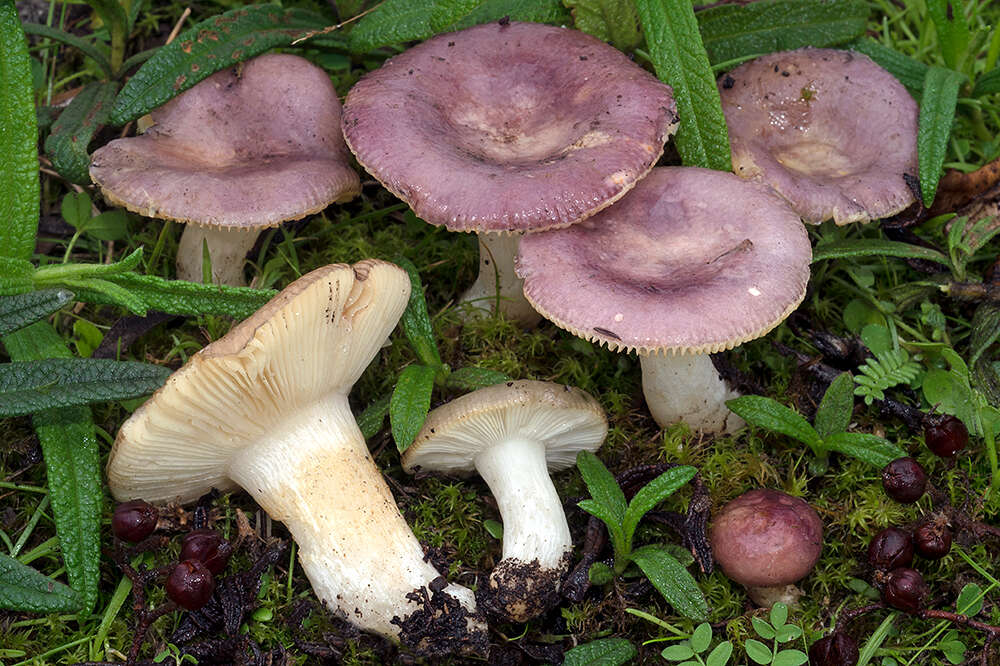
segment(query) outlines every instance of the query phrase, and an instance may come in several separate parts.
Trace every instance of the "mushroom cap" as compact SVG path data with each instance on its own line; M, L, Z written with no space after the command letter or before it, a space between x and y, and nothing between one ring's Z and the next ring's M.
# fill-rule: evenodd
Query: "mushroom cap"
M381 68L364 76L350 91L345 102L343 128L348 145L369 172L427 222L459 231L509 232L571 225L616 201L650 170L662 153L665 140L677 127L672 90L612 47L580 31L532 23L493 23L435 37L387 61Z
M905 178L917 179L917 104L898 80L863 54L839 50L806 48L764 56L739 66L720 80L720 92L730 137L734 170L740 177L757 179L774 187L808 223L819 223L831 218L837 223L866 222L896 214L914 202L914 195Z
M793 583L808 575L818 561L822 549L823 525L815 510L804 500L779 491L767 489L758 489L747 492L725 505L715 517L710 529L710 540L713 556L728 577L746 586L774 587Z
M548 471L558 471L573 465L580 450L596 451L604 440L608 427L604 411L592 396L578 388L543 381L521 380L485 387L464 395L430 412L420 432L402 457L403 468L410 474L420 470L430 470L452 475L467 475L475 472L475 458L479 452L507 439L519 437L539 441L545 445Z
M410 282L404 270L390 263L368 259L352 266L339 264L318 268L293 282L253 315L193 356L122 425L111 451L107 469L110 491L119 500L141 498L151 502L193 501L214 487L224 491L237 487L228 474L229 463L244 449L269 440L297 411L336 391L346 396L395 325L409 298Z
M324 71L303 58L284 54L268 54L216 73L151 113L155 125L142 135L113 141L92 154L90 173L108 201L142 215L204 225L238 228L270 227L320 211L334 201L347 201L360 193L360 178L348 164L349 156L340 131L340 103L332 83Z
M655 169L620 202L588 220L568 228L526 235L521 241L516 270L525 279L524 294L535 309L552 322L578 336L616 348L643 352L706 353L724 350L761 336L782 321L803 299L810 273L811 247L805 230L797 215L770 188L737 178L733 174L691 167L661 167Z

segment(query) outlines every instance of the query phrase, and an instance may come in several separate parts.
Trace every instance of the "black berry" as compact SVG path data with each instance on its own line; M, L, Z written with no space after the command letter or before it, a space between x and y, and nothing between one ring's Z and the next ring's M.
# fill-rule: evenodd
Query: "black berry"
M942 521L930 520L921 524L914 530L913 539L916 553L927 559L939 559L947 555L950 550L952 542L952 534L949 528Z
M869 565L878 570L886 571L909 566L913 560L914 548L912 538L909 532L895 527L889 527L878 533L869 544L868 553Z
M888 496L899 503L909 503L916 502L924 493L927 481L927 476L921 465L914 459L910 457L905 457L894 460L884 467L882 471L883 486Z
M165 587L168 598L183 608L190 610L196 610L202 607L211 599L214 588L214 582L212 574L204 564L197 560L183 560L170 573L165 583Z
M118 505L113 514L111 524L113 534L121 540L132 542L139 542L146 538L155 530L158 518L158 512L156 508L142 500L132 500Z
M883 601L894 608L910 613L917 613L921 611L929 594L929 589L919 572L911 568L902 567L893 570L887 575L882 594Z
M953 416L945 414L932 414L924 417L924 427L925 443L932 452L941 457L951 457L964 448L968 444L969 434L967 428L960 420Z
M850 635L839 631L815 642L809 649L809 666L855 666L859 659L859 649L857 643Z
M190 532L183 538L180 555L180 560L197 560L203 563L213 575L218 574L223 571L231 556L233 551L231 544L217 531L210 529L198 529Z

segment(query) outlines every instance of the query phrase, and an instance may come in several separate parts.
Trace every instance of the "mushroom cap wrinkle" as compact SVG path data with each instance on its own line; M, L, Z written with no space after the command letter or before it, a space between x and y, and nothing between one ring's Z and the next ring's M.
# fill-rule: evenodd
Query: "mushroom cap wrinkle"
M361 164L425 221L457 231L510 232L567 226L613 203L646 174L662 153L665 140L676 129L677 121L671 89L609 45L579 31L533 23L492 23L432 38L387 61L382 67L364 76L350 91L344 105L343 134Z
M758 180L773 186L807 222L817 224L831 218L838 224L865 222L899 213L916 200L909 182L917 182L917 104L897 79L861 53L829 49L806 48L770 54L739 66L720 79L720 92L731 141L734 172L739 176Z
M485 645L485 628L476 615L473 593L454 584L434 585L440 574L425 560L423 550L405 522L370 455L349 407L347 393L377 353L407 305L411 281L401 268L378 260L319 268L295 281L256 313L189 359L119 430L107 468L110 490L119 500L141 498L151 502L192 501L212 488L244 487L273 518L284 522L299 546L299 559L319 598L348 622L406 643L429 655L460 649L481 650Z

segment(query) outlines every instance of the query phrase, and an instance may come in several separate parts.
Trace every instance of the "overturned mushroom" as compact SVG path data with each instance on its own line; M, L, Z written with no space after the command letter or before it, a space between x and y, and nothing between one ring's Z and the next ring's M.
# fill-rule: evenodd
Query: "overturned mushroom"
M808 48L771 54L741 65L720 79L720 91L731 142L734 173L769 184L785 197L805 221L817 224L831 218L839 225L887 217L901 211L915 201L911 185L917 178L917 104L898 80L863 54L829 49Z
M525 302L512 264L519 234L574 224L615 202L652 168L677 124L671 89L628 59L622 52L582 32L534 23L503 22L486 24L435 37L391 59L356 83L345 100L343 124L346 141L361 165L428 223L480 234L480 276L463 299L490 310L499 293L499 309L523 323L537 323L537 316Z
M485 611L504 620L524 622L557 604L560 584L569 566L572 542L563 507L548 474L572 466L580 450L596 451L607 433L607 422L602 409L590 395L578 389L547 382L525 380L481 388L432 411L419 434L403 456L403 466L408 472L423 471L462 475L478 472L495 496L504 525L503 557L476 595Z
M243 261L262 229L321 211L331 203L350 200L360 192L360 178L348 164L348 153L340 131L340 102L326 72L298 56L271 53L216 73L151 113L155 125L142 136L114 140L93 154L89 173L108 201L145 216L180 221L188 225L181 239L177 259L178 278L201 282L204 244L209 248L213 282L243 286Z
M107 469L111 493L119 500L142 498L152 502L193 501L211 489L246 489L272 518L284 522L299 545L299 559L320 600L347 620L364 629L403 641L429 655L461 648L478 651L485 647L485 627L480 622L470 590L446 583L424 557L423 550L402 517L369 453L348 404L347 393L382 345L406 306L411 285L405 272L392 264L368 259L353 266L335 265L320 268L295 281L254 315L196 354L120 428Z

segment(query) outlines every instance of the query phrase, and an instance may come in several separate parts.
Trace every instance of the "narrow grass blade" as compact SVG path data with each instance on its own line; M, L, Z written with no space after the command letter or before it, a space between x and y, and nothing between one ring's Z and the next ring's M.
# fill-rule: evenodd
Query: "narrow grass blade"
M919 174L923 204L929 207L933 202L941 174L954 119L960 85L964 79L963 75L953 70L932 65L928 70L925 78L919 116L918 143Z
M110 63L104 54L88 41L59 29L37 23L25 22L22 26L26 34L44 37L77 49L87 56L94 60L109 78L113 74Z

